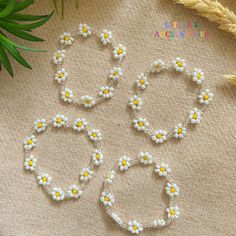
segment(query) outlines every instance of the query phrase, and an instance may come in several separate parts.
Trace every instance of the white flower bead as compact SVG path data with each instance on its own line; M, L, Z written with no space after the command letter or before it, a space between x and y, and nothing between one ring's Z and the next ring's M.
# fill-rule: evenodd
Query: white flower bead
M129 106L134 110L141 110L142 106L142 99L136 95L135 95L129 99Z
M96 165L98 166L102 164L103 162L103 158L104 160L103 155L101 151L96 149L92 154L92 162Z
M178 184L172 183L167 183L167 184L165 188L166 192L170 197L174 197L179 196L180 189L179 188L177 185Z
M115 81L116 81L122 77L123 76L123 72L121 68L119 67L114 67L110 70L109 77L109 78Z
M135 119L133 121L133 127L139 131L146 131L148 129L149 123L146 119L147 118L143 118L139 117L141 118Z
M54 79L59 83L63 82L61 81L66 81L66 80L68 76L68 74L64 68L62 68L58 70L57 71L54 76Z
M167 137L166 139L167 131L163 130L157 130L159 131L155 131L152 136L152 140L157 143L164 143L162 142L166 141Z
M115 200L113 195L111 193L103 192L101 194L100 200L103 204L104 206L108 206L110 207L114 204Z
M93 172L90 168L86 167L88 168L83 168L83 169L80 173L80 180L86 182L90 180L93 174Z
M77 131L79 132L83 130L87 127L88 123L84 118L77 118L73 123L73 124L72 128Z
M37 178L39 184L45 186L49 186L50 185L52 180L51 176L50 176L47 174L41 173L43 174L38 175Z
M187 130L186 128L181 125L183 124L177 124L179 125L175 126L174 131L174 137L178 139L183 139L187 134Z
M166 225L166 224L165 220L161 219L157 219L159 220L154 220L153 222L154 226L160 228Z
M140 164L141 163L145 165L152 164L153 160L153 159L152 155L148 152L140 152L139 156L140 160Z
M36 119L38 120L34 121L34 130L36 130L38 132L43 132L46 128L46 120L44 119Z
M63 61L65 57L65 50L57 50L57 52L55 52L53 57L52 60L55 65L61 64Z
M125 156L121 157L118 161L118 165L120 170L123 171L127 171L129 168L131 164L130 165L131 158Z
M88 132L88 137L89 135L90 140L95 141L101 141L102 140L102 136L99 130L98 129L94 129Z
M209 89L207 89L203 91L202 90L201 94L198 95L198 97L200 104L207 105L212 101L214 94L213 96L213 92L212 94Z
M180 211L178 206L173 206L171 207L170 207L166 209L168 217L170 220L178 219L180 215Z
M113 212L111 215L112 219L120 225L123 223L122 219L116 214Z
M23 144L25 150L30 150L35 147L36 143L36 137L33 135L29 136L28 136L24 139Z
M151 66L150 71L152 73L158 73L165 68L165 64L163 60L159 59L156 61L155 60Z
M107 45L107 44L111 43L112 37L112 32L105 29L101 32L103 33L100 33L100 37L99 35L101 41L103 45Z
M136 82L135 83L137 87L138 88L139 88L143 90L146 89L149 84L147 77L143 75L145 74L141 73L142 74L138 75L138 79L134 81Z
M201 122L202 116L202 111L196 108L193 109L193 110L189 112L189 117L191 124L199 124Z
M159 174L158 175L162 177L163 176L167 176L169 172L170 174L171 170L168 164L162 163L158 163L155 168L155 172Z
M59 114L57 114L53 119L53 126L56 127L61 127L66 125L68 121L68 118L63 115Z
M107 98L111 98L113 95L113 91L114 91L113 87L106 86L102 86L104 87L101 87L98 94L100 97Z
M74 40L74 38L72 37L70 33L66 32L64 32L60 37L60 42L63 46L64 45L68 46L73 44Z
M128 229L131 233L136 234L138 234L143 231L143 228L140 223L135 220L133 221L129 221L128 224Z
M62 91L61 92L61 99L65 102L71 103L73 100L73 91L68 88L66 88Z
M113 51L114 57L115 59L119 59L117 58L122 59L124 56L125 58L126 52L126 47L125 47L121 44L120 44L116 46Z
M81 103L83 104L85 108L89 108L93 107L96 103L96 102L93 97L86 95L84 96L83 96L79 99L81 99Z
M86 24L83 23L79 25L79 35L84 36L82 37L86 38L92 34L91 28Z
M174 68L177 72L183 72L185 70L186 64L185 60L181 58L177 57L179 58L176 58L176 59L172 61Z
M24 162L24 166L26 170L34 171L35 170L37 165L37 162L36 157L35 159L33 155L29 155L31 156L25 158Z
M65 196L64 192L61 188L55 187L54 187L51 192L52 198L56 201L60 201L64 200Z
M115 171L113 170L109 172L105 177L105 182L109 184L111 184L112 183L115 176Z
M194 69L192 73L192 80L198 85L203 84L201 83L205 80L204 73L202 72L203 71L197 68L194 68Z
M79 198L82 194L83 192L78 185L71 185L67 191L67 195L72 198Z

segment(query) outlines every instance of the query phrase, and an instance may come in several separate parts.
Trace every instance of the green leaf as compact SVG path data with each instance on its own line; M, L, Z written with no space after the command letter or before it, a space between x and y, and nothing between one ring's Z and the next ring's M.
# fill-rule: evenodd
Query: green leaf
M48 16L46 15L29 15L21 14L13 13L6 18L11 19L17 21L35 21L40 20Z
M1 31L0 36L0 40L2 43L6 43L11 45L17 48L19 48L23 49L27 51L40 52L47 52L44 50L42 50L30 48L22 45L20 45L12 41L4 35L3 34Z
M4 26L3 28L3 26L1 27L10 33L18 37L29 41L38 42L44 41L44 40L38 37L32 35L26 32L19 30L14 29L16 30L14 30L10 28L8 28Z
M13 77L13 72L12 67L9 60L7 55L4 49L0 43L0 61L1 61L3 66L5 67L9 74Z
M14 22L6 21L0 19L0 26L1 26L4 27L2 26L8 27L14 29L28 30L40 27L41 26L47 22L51 17L53 15L54 11L49 15L47 16L43 19L37 22L30 24L19 24Z
M5 43L3 45L6 50L8 51L11 56L23 66L29 69L33 69L32 68L28 63L21 55L19 51L14 47Z
M9 0L8 4L6 6L0 13L0 18L5 18L13 12L11 11L13 11L16 4L16 0Z
M22 1L16 4L14 11L15 12L20 11L26 8L35 2L33 1L35 0L24 0L26 1Z

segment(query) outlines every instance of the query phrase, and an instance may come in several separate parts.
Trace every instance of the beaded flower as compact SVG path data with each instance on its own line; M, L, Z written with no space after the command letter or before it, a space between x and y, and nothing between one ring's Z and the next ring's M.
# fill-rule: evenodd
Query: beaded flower
M103 206L108 206L110 207L114 204L115 200L113 195L111 193L103 192L101 194L100 201L105 205Z
M125 47L121 44L120 44L116 46L113 51L114 57L115 59L119 59L117 58L122 59L124 56L125 58L126 52L126 47Z
M54 54L53 58L52 59L53 63L56 65L61 64L63 61L65 57L65 50L57 50Z
M140 158L140 163L141 163L145 165L152 164L153 160L153 159L152 155L148 152L140 152L139 156Z
M36 143L36 137L33 135L29 136L28 136L24 139L23 144L25 150L30 150L35 147Z
M127 157L128 156L124 156L120 158L119 157L118 163L119 169L122 171L127 171L129 168L131 164L130 165L131 158Z
M109 184L111 184L115 176L115 171L113 170L109 172L105 177L105 182Z
M51 192L52 198L57 201L61 201L64 200L65 196L64 192L61 188L55 187L54 187Z
M166 138L167 132L168 131L162 130L157 130L159 131L155 131L152 136L152 140L157 143L164 143L162 142L166 141L167 137Z
M54 79L59 83L63 82L61 81L66 81L66 80L68 76L68 74L64 68L60 68L62 69L57 70L56 74L54 75Z
M213 92L212 94L209 89L207 89L203 91L202 90L201 94L198 95L199 103L204 105L208 105L212 100L214 95L213 96Z
M87 168L83 168L83 169L80 173L80 179L81 181L85 181L86 182L90 180L93 174L93 172L90 168L86 167Z
M112 32L105 29L100 34L99 36L101 41L103 45L107 45L107 44L111 43L112 36Z
M181 125L183 124L177 124L179 125L175 126L174 131L174 137L178 139L178 138L180 139L184 138L187 134L187 130L186 128Z
M83 23L79 25L79 35L84 36L82 37L86 38L92 34L91 28L86 24Z
M142 99L136 95L134 95L134 96L130 98L129 102L129 106L134 110L141 110L142 106Z
M147 118L143 118L139 117L141 118L135 119L133 120L133 124L134 128L138 130L139 131L146 131L149 125L149 122L145 119Z
M171 170L168 164L162 163L158 163L155 168L155 172L159 174L158 175L162 177L163 176L167 176L167 174L171 172Z
M46 128L46 120L44 119L36 119L36 121L34 123L34 130L36 130L38 132L43 132Z
M92 162L97 166L101 165L103 162L103 155L101 151L96 149L92 154Z
M180 215L179 207L177 206L174 206L170 207L166 209L168 216L169 219L171 220L178 219Z
M83 104L85 108L89 108L93 107L96 103L96 102L93 97L86 95L84 96L82 96L81 99L81 103Z
M28 170L33 171L35 170L37 165L37 162L36 157L35 159L33 155L29 155L31 156L25 158L24 165L25 169Z
M61 99L65 102L71 103L73 100L73 91L68 88L66 88L62 91L61 92Z
M79 132L85 129L85 128L88 124L88 122L83 118L77 118L73 123L73 124L72 128L77 131Z
M140 223L135 220L133 221L129 221L128 224L128 229L131 233L136 234L138 234L143 231L143 228Z
M199 124L201 122L202 116L202 111L196 108L193 109L193 110L189 112L189 117L191 124Z
M60 42L62 45L69 46L73 44L74 40L74 39L71 35L70 33L66 32L64 32L60 37Z
M193 82L194 82L198 85L203 84L201 83L205 80L204 76L204 73L202 72L203 71L197 68L194 68L193 72L192 73L192 78Z
M61 127L66 125L68 121L68 118L63 115L59 114L57 114L53 119L53 126L56 127Z
M170 197L174 197L179 196L180 189L179 188L177 185L178 184L172 183L167 183L167 184L165 188L166 192Z
M114 67L110 70L109 77L109 78L115 81L116 81L122 77L123 73L122 69L119 67Z
M149 84L147 77L142 73L139 75L138 74L138 78L139 79L135 80L135 85L136 83L137 88L139 88L143 90L146 89Z
M185 70L186 64L185 60L181 58L177 57L179 58L176 58L176 59L172 61L174 67L177 72L183 72Z
M94 129L88 132L88 134L89 138L93 141L101 141L102 140L102 136L99 130L98 129Z
M79 198L82 194L83 192L78 185L71 185L67 191L68 196L70 196L72 198Z
M47 174L41 173L43 174L38 175L37 178L39 184L45 186L46 186L50 185L52 180L51 176L50 176Z
M104 87L101 87L98 94L100 97L107 98L111 98L113 95L113 89L114 91L113 87L106 86L102 86Z
M165 65L164 61L160 59L157 59L159 60L153 62L153 64L152 64L150 69L150 73L158 73L162 70L164 69Z

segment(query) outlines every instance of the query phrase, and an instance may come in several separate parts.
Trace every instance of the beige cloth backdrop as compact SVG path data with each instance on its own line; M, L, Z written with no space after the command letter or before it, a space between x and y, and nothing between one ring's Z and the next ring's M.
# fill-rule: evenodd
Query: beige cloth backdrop
M216 25L196 15L191 11L166 0L120 0L113 1L85 0L79 2L79 10L75 9L71 0L66 6L64 22L56 15L44 26L34 32L47 40L40 45L27 44L47 49L48 53L23 53L33 65L33 71L26 70L14 63L15 77L11 79L4 70L0 74L0 104L1 108L0 123L1 140L0 189L0 235L7 236L57 235L90 236L112 235L116 236L131 235L116 225L107 215L99 202L99 198L103 177L122 155L136 157L140 151L145 150L171 165L173 177L182 190L178 202L181 212L181 218L173 225L162 230L147 230L143 235L234 236L236 231L235 189L236 125L236 87L229 86L220 75L235 72L236 58L235 40L228 34L218 30ZM215 94L214 102L209 106L200 125L190 129L185 141L172 141L160 146L155 145L145 136L138 133L130 126L131 114L127 106L128 98L134 94L133 83L137 75L145 70L151 61L161 58L167 62L178 56L185 58L190 67L196 66L202 68L206 75L206 82ZM23 160L22 141L37 117L49 119L57 113L63 113L72 120L78 117L85 117L92 126L101 130L103 137L102 145L106 163L96 171L81 200L77 201L65 201L59 204L52 202L47 194L38 186L34 177L23 170ZM58 86L53 80L53 69L49 62L52 55L57 48L56 42L60 34L65 31L74 32L81 22L86 22L98 31L106 28L112 31L115 39L127 47L127 56L123 64L124 74L115 91L113 99L96 107L89 112L70 105L66 105L58 100ZM38 159L40 166L53 177L55 186L65 187L73 183L77 183L79 171L88 164L92 147L85 137L59 131L46 133L39 137L37 146L34 152ZM113 194L117 199L114 210L126 219L149 220L162 216L167 203L163 193L163 183L154 177L150 168L135 168L119 178L112 187ZM185 81L175 74L166 73L151 80L151 86L144 94L145 103L143 113L154 128L169 129L183 120L188 111L195 106L197 90L192 84ZM80 40L67 55L65 65L70 74L70 88L81 94L95 94L98 88L105 83L108 70L111 66L111 52L107 49L103 50L94 39L84 42ZM192 38L157 39L153 33L163 30L163 22L176 20L186 20L199 21L204 29L210 33L209 39ZM53 8L50 1L42 0L30 8L29 13L40 14L49 13ZM235 0L226 0L221 2L236 11Z

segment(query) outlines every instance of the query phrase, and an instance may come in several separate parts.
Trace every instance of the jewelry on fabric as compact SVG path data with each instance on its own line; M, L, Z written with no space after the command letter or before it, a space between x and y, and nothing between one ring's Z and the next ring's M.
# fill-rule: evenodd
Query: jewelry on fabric
M101 148L101 142L102 138L101 134L99 130L90 128L87 121L83 118L78 118L73 122L69 124L68 118L61 114L57 114L52 120L38 119L34 122L34 126L30 133L23 141L23 146L25 153L24 166L26 170L30 171L35 174L38 184L42 186L51 197L56 201L60 201L65 199L78 198L82 195L84 189L91 178L95 167L101 165L103 162L103 156ZM90 141L94 144L95 148L91 155L91 159L89 165L81 170L79 178L80 180L80 184L73 184L64 190L59 187L52 187L52 177L48 174L41 170L39 166L36 157L30 152L35 148L37 141L36 136L40 133L45 132L49 125L53 129L57 128L64 129L69 129L75 132L79 133L83 133L87 135Z
M114 91L114 87L117 83L116 82L122 77L123 73L121 66L123 59L126 54L126 48L121 44L117 44L113 38L112 32L105 29L100 33L92 32L91 28L86 24L80 24L78 33L73 36L69 33L65 32L61 35L59 40L61 48L53 55L52 61L56 66L56 70L54 78L59 84L63 83L61 92L60 97L64 102L77 104L86 108L91 108L96 105L96 103L112 98ZM93 35L96 36L104 47L108 47L110 43L113 53L113 57L116 62L117 60L117 66L110 69L108 75L108 81L105 85L100 87L97 94L96 98L92 96L86 95L80 96L80 98L76 98L74 93L71 89L66 86L66 82L69 77L69 73L67 71L63 66L63 63L66 56L66 49L74 43L79 36L85 39Z
M140 74L135 81L135 85L136 93L129 101L129 105L132 110L134 114L134 118L132 122L133 127L139 131L143 132L150 136L155 143L160 144L171 138L181 139L185 137L187 133L187 124L198 124L201 122L204 109L212 100L214 94L208 89L203 89L202 85L205 79L204 74L199 68L195 68L191 71L186 68L186 61L181 58L177 58L172 61L172 65L166 66L165 62L160 59L152 63L145 73ZM186 118L183 122L178 124L172 129L168 132L165 130L160 129L158 130L153 130L149 128L149 123L146 118L139 115L143 105L143 100L141 95L143 91L147 89L149 85L149 75L155 73L157 74L165 70L173 70L179 73L186 73L187 76L191 78L194 83L200 87L200 92L197 98L199 102L203 107L202 109L195 108L191 110Z
M147 152L140 152L139 157L134 159L126 156L121 157L115 165L114 169L110 171L104 180L100 201L102 202L105 208L107 213L118 225L134 234L138 234L144 230L150 228L160 228L171 224L174 220L179 218L180 214L180 210L175 201L177 196L179 196L180 190L177 185L169 175L171 171L169 165L162 162L158 160L155 160L151 154ZM154 166L154 172L161 178L166 178L167 182L165 189L165 193L169 198L169 205L166 211L165 217L162 219L155 219L149 222L143 222L137 221L137 219L126 222L116 213L112 209L112 207L115 203L115 198L110 190L110 186L113 182L115 177L118 173L125 172L127 171L135 165Z

